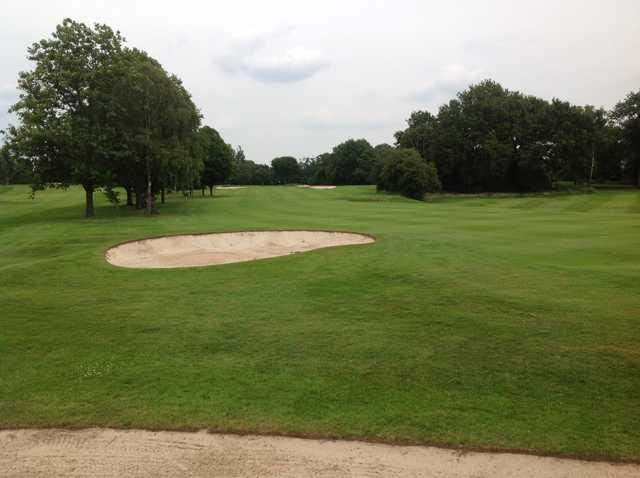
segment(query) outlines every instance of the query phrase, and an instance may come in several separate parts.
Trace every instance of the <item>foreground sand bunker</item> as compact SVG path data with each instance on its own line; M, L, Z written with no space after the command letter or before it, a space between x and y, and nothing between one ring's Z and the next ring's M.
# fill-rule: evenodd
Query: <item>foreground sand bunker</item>
M371 236L353 233L320 231L249 231L241 232L170 236L148 239L121 244L108 250L105 257L108 262L116 266L134 268L158 268L193 267L240 262L283 256L295 253L330 247L371 243L375 241Z
M88 429L84 430L33 430L0 430L0 476L25 477L74 476L174 477L178 476L271 477L297 477L332 478L337 477L406 478L415 477L470 478L486 477L499 478L631 478L640 476L640 465L603 463L504 453L479 453L414 446L395 446L348 441L314 440L267 436L242 436L199 433L159 432L135 430Z

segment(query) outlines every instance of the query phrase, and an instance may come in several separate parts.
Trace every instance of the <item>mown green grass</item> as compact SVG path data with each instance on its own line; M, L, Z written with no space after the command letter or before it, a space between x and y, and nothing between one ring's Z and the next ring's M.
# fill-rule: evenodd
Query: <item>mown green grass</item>
M323 192L283 186L220 191L214 199L172 197L154 218L100 201L95 220L84 220L81 190L48 191L28 200L26 187L0 187L0 427L100 426L184 429L200 428L526 450L544 453L640 460L640 192L609 191L586 195L498 198L442 198L423 203L377 193L370 187L347 187ZM103 252L114 243L161 234L272 228L336 229L376 235L376 244L320 250L286 257L203 268L164 270L135 270L112 267L104 261Z

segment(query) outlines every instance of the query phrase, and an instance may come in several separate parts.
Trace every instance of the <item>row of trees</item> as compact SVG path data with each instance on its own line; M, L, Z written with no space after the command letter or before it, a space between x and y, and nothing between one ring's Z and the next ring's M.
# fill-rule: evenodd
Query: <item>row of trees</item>
M239 146L233 162L232 170L227 182L234 185L269 185L273 183L272 172L269 165L256 163L250 160L247 160L244 151Z
M421 198L425 192L433 192L442 189L453 192L536 191L551 189L558 181L573 181L577 183L591 183L595 181L621 181L640 185L640 92L631 93L611 111L589 106L578 106L555 99L549 102L539 98L507 90L494 81L486 80L469 88L441 107L437 115L424 111L414 111L408 120L406 129L395 134L395 147L385 144L373 146L363 139L351 139L338 145L329 153L301 160L296 169L293 158L276 158L272 163L274 183L283 183L299 181L311 184L377 184L378 189L400 192L409 197ZM286 159L286 174L280 172Z
M283 156L274 158L269 165L255 163L246 159L241 148L237 151L231 173L226 181L230 184L280 185L296 183L317 184L371 184L376 182L376 161L380 158L380 154L384 151L394 149L389 145L380 145L374 148L364 139L350 139L334 147L331 153L322 154L315 158L306 158L299 160L291 156Z
M26 160L12 154L8 144L3 144L0 148L0 184L28 184L32 183L33 177L31 164Z
M299 182L311 184L376 184L380 190L398 191L410 197L420 198L424 192L442 189L458 192L503 191L531 191L549 189L560 179L578 182L607 181L632 181L640 186L640 92L630 94L611 111L554 100L550 102L509 90L490 80L472 86L441 107L436 116L427 111L413 111L405 129L395 134L395 146L384 144L373 146L364 139L349 139L317 157L298 160L290 155L273 159L271 166L248 161L240 147L236 153L212 127L201 127L201 115L180 80L143 51L126 47L122 36L105 25L88 26L66 18L50 37L33 44L27 51L35 69L19 74L20 100L10 109L17 115L20 125L7 129L7 142L0 150L0 182L32 181L34 189L81 184L86 193L86 216L94 215L93 194L101 187L113 201L117 201L119 188L126 190L127 204L153 211L158 193L163 201L165 190L209 189L210 196L216 184L285 184Z
M200 126L201 116L190 95L176 76L168 74L158 62L143 51L125 46L123 37L105 25L96 24L93 28L67 18L50 37L35 43L28 49L28 57L35 65L33 70L20 73L18 83L20 98L11 109L19 118L19 126L11 126L7 132L7 143L2 152L10 159L2 162L16 166L28 164L34 189L80 184L84 188L86 200L85 215L94 216L93 197L97 188L103 188L112 200L119 200L113 188L122 187L126 191L128 204L146 208L150 214L155 208L155 197L159 193L164 201L165 188L191 190L196 187L210 187L225 180L231 170L234 152L213 128Z
M366 139L350 139L335 146L330 153L324 153L314 158L307 158L302 161L301 169L304 180L310 184L333 184L337 185L352 184L375 184L374 167L378 153L374 147ZM385 145L379 146L384 149Z
M232 184L281 185L297 183L314 184L376 184L379 190L401 193L411 198L420 199L428 192L438 192L441 186L435 166L421 157L415 149L395 147L387 144L381 144L374 147L364 139L350 139L333 148L331 153L322 154L315 158L305 158L299 161L295 157L285 156L274 158L269 165L259 164L246 160L241 149L237 153L228 182Z
M323 154L315 158L308 158L300 162L300 173L303 181L309 184L376 184L378 190L400 193L414 199L422 199L426 193L441 191L441 185L436 168L433 163L426 160L413 148L395 147L384 143L374 146L364 139L350 139L333 148L332 152Z
M469 88L441 107L437 115L424 111L414 111L408 121L408 128L395 134L398 147L416 149L425 160L435 163L444 188L449 191L466 192L493 191L531 191L549 189L558 180L590 183L594 181L628 180L640 185L640 179L638 167L640 147L638 140L640 105L637 93L630 95L610 112L590 106L577 106L555 99L551 102L507 90L497 83L487 80Z

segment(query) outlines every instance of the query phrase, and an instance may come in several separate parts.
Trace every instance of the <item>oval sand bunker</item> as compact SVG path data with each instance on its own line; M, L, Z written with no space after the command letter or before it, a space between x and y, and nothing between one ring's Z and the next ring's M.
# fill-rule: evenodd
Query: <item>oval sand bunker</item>
M241 262L288 255L294 253L330 247L371 243L375 241L371 236L353 233L318 231L249 231L239 232L168 236L124 243L109 249L106 254L106 260L116 266L134 268L159 268L192 267Z

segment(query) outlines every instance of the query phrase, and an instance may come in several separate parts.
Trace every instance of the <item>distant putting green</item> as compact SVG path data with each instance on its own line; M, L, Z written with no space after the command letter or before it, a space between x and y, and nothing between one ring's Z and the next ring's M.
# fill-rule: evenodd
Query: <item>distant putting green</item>
M259 187L218 191L214 198L172 194L158 216L109 205L99 197L95 220L84 220L81 189L45 191L30 201L26 186L0 187L0 427L101 426L171 429L198 428L450 445L617 459L640 459L640 193L636 191L601 191L590 195L496 198L442 198L424 203L376 193L372 187L344 187L323 191L292 187ZM365 246L328 248L282 257L210 267L138 270L114 267L105 261L104 252L117 243L154 236L206 232L279 229L348 231L374 235L377 242Z

